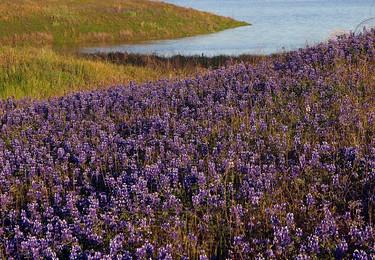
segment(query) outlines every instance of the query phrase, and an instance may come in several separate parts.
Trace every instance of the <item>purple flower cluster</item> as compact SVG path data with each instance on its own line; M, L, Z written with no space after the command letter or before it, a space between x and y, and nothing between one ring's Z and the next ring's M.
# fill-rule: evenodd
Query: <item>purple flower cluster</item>
M343 36L334 41L269 58L256 65L239 64L188 79L118 87L103 91L80 93L47 101L0 101L0 257L11 259L35 258L62 259L323 259L338 258L373 259L375 242L375 29L358 35Z

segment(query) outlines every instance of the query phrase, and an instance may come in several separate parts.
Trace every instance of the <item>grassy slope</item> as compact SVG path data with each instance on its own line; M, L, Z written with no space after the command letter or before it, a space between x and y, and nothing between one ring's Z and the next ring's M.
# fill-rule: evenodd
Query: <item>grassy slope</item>
M159 2L142 0L31 0L1 0L0 5L0 43L10 45L35 45L46 44L56 46L69 46L86 45L102 43L131 42L158 39L174 38L214 32L239 26L246 25L246 23L208 13Z
M0 98L14 97L18 98L29 97L39 99L63 95L70 92L103 87L115 84L125 84L131 81L143 82L160 78L167 78L187 75L187 69L150 68L146 66L115 65L108 62L89 60L69 54L53 51L50 47L60 50L64 47L70 48L79 46L121 42L131 42L155 39L173 38L213 32L246 24L232 19L159 2L140 0L3 0L0 3L0 46L0 82Z
M106 87L117 84L127 84L131 81L144 82L161 78L168 78L188 75L185 69L171 70L164 68L156 68L128 65L118 65L104 61L96 61L63 54L59 54L48 48L18 47L0 47L0 98L6 98L11 97L18 98L30 97L34 99L42 99L56 96L60 96L72 92Z

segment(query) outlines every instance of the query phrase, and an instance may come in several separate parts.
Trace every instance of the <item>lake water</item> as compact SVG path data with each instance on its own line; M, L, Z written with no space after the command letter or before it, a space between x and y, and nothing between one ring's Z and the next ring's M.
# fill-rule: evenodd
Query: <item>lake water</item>
M169 56L177 54L188 55L202 55L211 56L223 54L228 55L251 54L267 54L279 52L283 50L291 50L324 41L328 39L338 32L354 31L362 21L375 16L375 0L168 0L169 3L211 12L251 23L253 25L228 30L217 33L174 40L167 40L148 42L133 45L129 44L96 48L85 48L83 52L112 52L116 51L146 54L155 54L163 56ZM369 27L375 25L375 20L371 20L363 24Z

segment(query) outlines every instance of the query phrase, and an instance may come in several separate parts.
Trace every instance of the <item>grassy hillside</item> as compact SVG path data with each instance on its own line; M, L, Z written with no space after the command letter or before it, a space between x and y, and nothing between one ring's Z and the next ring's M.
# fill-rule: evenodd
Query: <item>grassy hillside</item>
M114 64L107 61L91 60L70 55L64 54L59 54L48 48L20 47L0 47L0 99L11 97L19 98L30 97L34 99L42 99L54 96L59 96L76 91L92 89L103 88L117 84L126 84L131 81L144 82L155 80L162 78L168 78L180 76L185 76L189 73L183 67L176 70L166 67L162 67L158 68L147 66L124 65ZM190 68L190 73L194 73L194 68Z
M86 45L102 43L129 42L159 39L173 38L210 33L239 26L246 25L246 23L208 13L180 7L160 2L141 0L58 0L1 0L0 5L0 43L8 45L42 45L65 46Z
M375 239L375 173L375 30L362 35L352 34L330 42L269 58L255 65L241 64L213 71L204 76L175 81L160 81L153 83L77 94L42 102L16 101L0 101L0 259L310 259L373 259Z
M115 84L125 84L131 81L143 82L160 78L168 78L187 75L186 69L182 68L177 69L164 67L159 69L154 67L117 64L112 64L108 61L89 60L72 54L62 53L63 48L71 49L82 46L142 41L156 39L174 38L209 33L246 24L229 18L154 1L137 0L3 0L0 3L0 46L0 82L0 98L14 97L18 98L29 97L38 99L59 96L76 91L104 87ZM190 68L190 74L196 70Z

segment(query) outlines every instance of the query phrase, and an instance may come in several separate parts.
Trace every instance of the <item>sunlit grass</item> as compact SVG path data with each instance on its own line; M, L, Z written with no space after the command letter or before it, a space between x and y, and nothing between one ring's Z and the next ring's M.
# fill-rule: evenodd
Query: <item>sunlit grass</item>
M38 99L48 98L54 96L60 96L71 92L108 87L112 85L123 84L127 84L131 81L142 82L173 77L186 74L183 70L177 71L168 71L160 69L128 65L117 65L103 61L95 61L77 57L72 55L63 54L59 54L48 48L16 47L0 47L0 98L4 98L13 97L17 99L27 97Z
M119 1L112 0L4 0L0 2L0 42L1 46L0 51L0 98L13 97L17 99L27 97L35 99L40 99L63 95L72 92L106 87L117 84L126 84L132 81L142 82L164 78L186 75L186 69L158 68L146 66L116 65L109 62L91 60L64 52L81 46L108 44L119 42L132 42L156 39L174 38L214 32L247 24L232 19L156 1L136 0ZM189 68L190 72L196 70Z
M17 0L13 1L3 0L0 4L0 43L10 45L32 45L47 44L60 47L104 43L144 41L144 40L174 38L214 32L239 26L246 25L246 23L236 21L232 19L160 2L140 0L130 0L124 1L108 0L104 1L96 0Z

